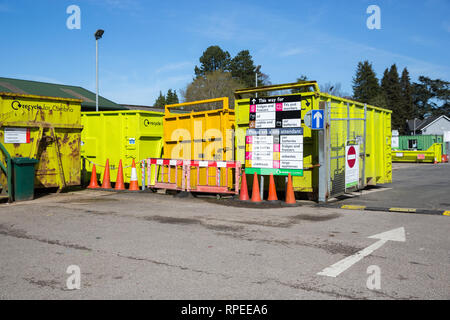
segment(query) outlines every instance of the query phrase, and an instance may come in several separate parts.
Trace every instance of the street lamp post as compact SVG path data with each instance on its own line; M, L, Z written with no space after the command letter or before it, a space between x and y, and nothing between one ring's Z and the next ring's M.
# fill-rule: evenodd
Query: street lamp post
M98 29L95 33L94 35L96 40L96 112L98 112L98 95L99 89L98 72L98 40L101 39L104 33L104 30L100 29Z

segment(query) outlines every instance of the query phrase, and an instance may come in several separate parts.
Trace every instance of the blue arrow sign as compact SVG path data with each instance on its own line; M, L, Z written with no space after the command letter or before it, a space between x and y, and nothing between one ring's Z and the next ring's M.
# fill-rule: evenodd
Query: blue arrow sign
M324 111L322 110L312 110L311 119L311 129L316 130L320 130L324 129Z

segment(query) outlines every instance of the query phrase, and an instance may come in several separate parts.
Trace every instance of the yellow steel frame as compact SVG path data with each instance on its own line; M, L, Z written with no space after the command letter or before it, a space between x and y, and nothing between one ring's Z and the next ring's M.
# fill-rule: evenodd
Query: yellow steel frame
M229 98L227 97L220 97L222 98L209 99L190 102L168 105L165 106L165 113L166 115L170 113L169 110L170 109L174 108L178 108L186 106L190 106L204 104L216 102L222 102L223 107L222 109L226 111L229 109Z

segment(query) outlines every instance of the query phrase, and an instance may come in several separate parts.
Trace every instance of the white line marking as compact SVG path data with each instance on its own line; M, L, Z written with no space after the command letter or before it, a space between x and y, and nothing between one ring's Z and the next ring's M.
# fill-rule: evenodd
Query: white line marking
M376 250L383 246L386 242L391 241L405 242L405 230L402 226L401 228L396 229L369 237L371 239L379 239L379 241L360 251L355 254L344 259L318 273L317 275L332 277L336 277L356 263L363 259L365 257L371 254Z

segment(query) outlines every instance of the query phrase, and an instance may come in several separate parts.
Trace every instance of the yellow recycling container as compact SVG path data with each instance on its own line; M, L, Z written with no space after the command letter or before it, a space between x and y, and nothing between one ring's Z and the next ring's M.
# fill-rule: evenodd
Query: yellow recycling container
M403 162L426 163L442 163L442 143L434 143L428 150L424 151L404 150L392 150L392 162Z
M102 181L106 160L109 159L111 174L111 183L116 181L119 162L121 160L124 167L124 182L129 183L131 176L131 171L130 167L134 158L138 172L138 181L140 186L142 183L140 165L140 161L149 158L160 158L163 144L163 119L164 113L159 112L136 110L130 111L82 112L81 121L84 127L81 136L81 154L84 161L88 180L92 170L92 165L96 163L96 170L99 180Z
M46 188L57 187L61 189L68 186L75 186L80 184L80 140L82 127L80 123L81 100L74 99L10 93L0 93L0 142L13 158L33 158L38 160L35 173L35 188ZM0 174L0 185L5 186L4 175ZM0 161L5 162L4 155L0 154Z
M270 95L295 97L301 102L301 127L303 131L303 150L302 159L303 171L302 176L293 176L293 186L295 191L307 193L310 199L316 199L319 185L319 146L318 131L311 130L305 123L305 117L311 110L328 109L329 126L326 131L328 143L325 147L328 166L329 186L328 196L344 193L346 188L345 177L346 148L349 142L360 144L359 186L374 185L392 182L391 133L391 111L320 92L317 82L313 81L305 82L277 85L237 90L235 94L236 130L236 160L245 163L246 157L246 134L250 121L250 99L254 99L257 94L261 97ZM280 191L284 191L285 177L276 177L276 183Z
M166 105L164 119L164 159L189 160L234 161L234 137L235 115L234 110L229 108L229 100L226 96L221 98L197 101L170 105ZM198 185L215 184L215 173L213 168L192 168L190 181L192 186ZM233 184L233 179L231 171L229 171L229 187L231 188ZM225 170L221 170L221 174L220 181L226 181ZM201 171L197 176L197 170ZM209 181L206 180L209 175ZM197 181L198 176L199 184Z

